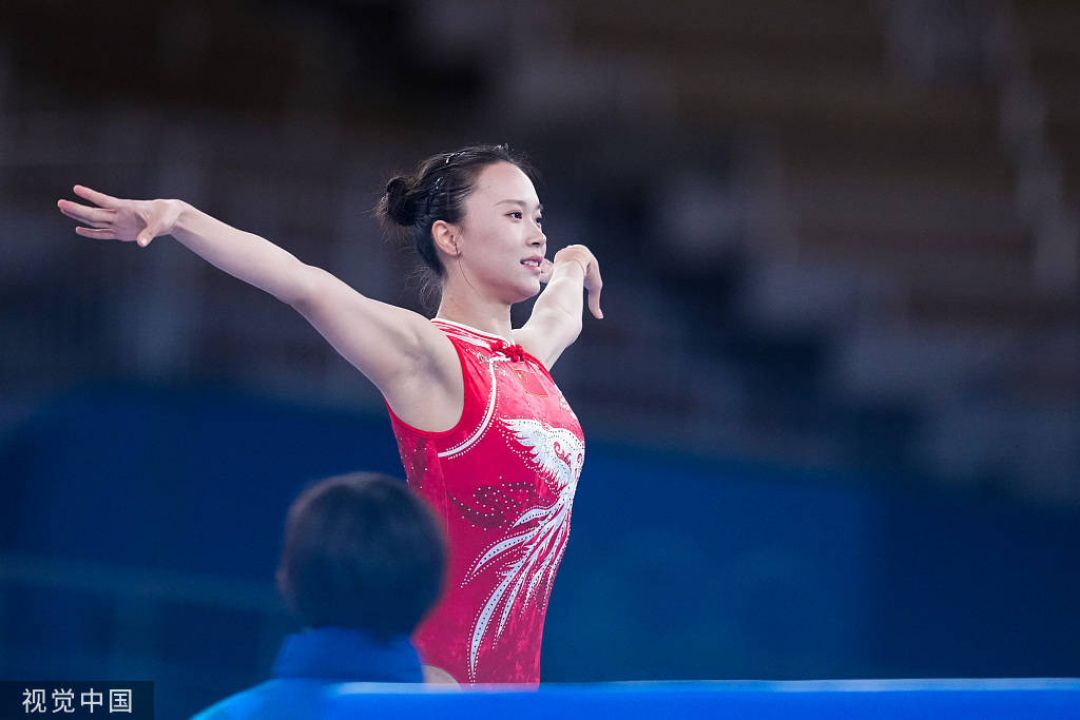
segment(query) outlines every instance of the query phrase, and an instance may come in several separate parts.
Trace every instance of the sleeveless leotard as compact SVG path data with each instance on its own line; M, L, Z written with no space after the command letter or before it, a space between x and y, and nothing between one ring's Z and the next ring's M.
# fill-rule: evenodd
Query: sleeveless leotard
M568 539L574 495L584 460L584 440L579 422L543 364L520 347L497 336L456 323L434 319L433 323L449 337L459 357L464 378L464 407L458 424L444 432L428 432L410 426L390 411L391 421L409 484L431 503L443 520L449 546L448 578L443 597L417 630L414 639L425 663L441 667L462 683L504 682L538 684L539 680L541 641L550 591Z

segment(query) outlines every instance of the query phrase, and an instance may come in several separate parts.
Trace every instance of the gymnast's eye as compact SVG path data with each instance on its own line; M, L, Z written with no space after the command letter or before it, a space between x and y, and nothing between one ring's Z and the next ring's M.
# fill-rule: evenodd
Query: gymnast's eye
M510 216L514 218L515 219L519 220L523 218L523 213L519 211L514 211L508 214L508 216Z
M536 217L535 221L537 225L542 225L542 217L538 216L539 217Z

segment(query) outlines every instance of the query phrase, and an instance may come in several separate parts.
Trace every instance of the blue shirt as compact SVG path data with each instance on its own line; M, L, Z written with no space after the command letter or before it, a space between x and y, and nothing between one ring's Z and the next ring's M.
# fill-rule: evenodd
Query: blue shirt
M421 683L423 679L421 664L417 651L407 637L403 636L387 641L380 641L361 631L339 627L323 627L291 635L284 642L275 662L271 680L225 699L196 715L194 720L239 720L256 717L264 720L305 717L316 718L329 713L322 710L339 685L346 682Z

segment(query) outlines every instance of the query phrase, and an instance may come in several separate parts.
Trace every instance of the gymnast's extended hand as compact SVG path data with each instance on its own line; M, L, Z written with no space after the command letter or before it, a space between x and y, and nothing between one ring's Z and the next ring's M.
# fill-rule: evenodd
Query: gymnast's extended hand
M74 188L75 194L97 206L92 207L61 199L58 204L61 213L83 224L75 228L76 233L90 238L119 240L125 242L135 242L142 247L147 247L156 236L170 234L182 208L179 200L133 200L119 199L77 184Z

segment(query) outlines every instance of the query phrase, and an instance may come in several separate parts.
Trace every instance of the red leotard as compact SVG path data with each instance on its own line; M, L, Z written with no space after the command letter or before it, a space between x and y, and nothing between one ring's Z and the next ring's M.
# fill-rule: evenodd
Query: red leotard
M444 669L461 682L538 683L543 626L553 581L568 539L573 499L584 458L584 440L579 422L541 361L501 338L454 322L434 320L458 352L464 379L464 407L458 424L444 432L427 432L408 425L390 411L391 421L409 484L432 504L444 521L449 544L449 572L444 596L413 636L424 662Z

